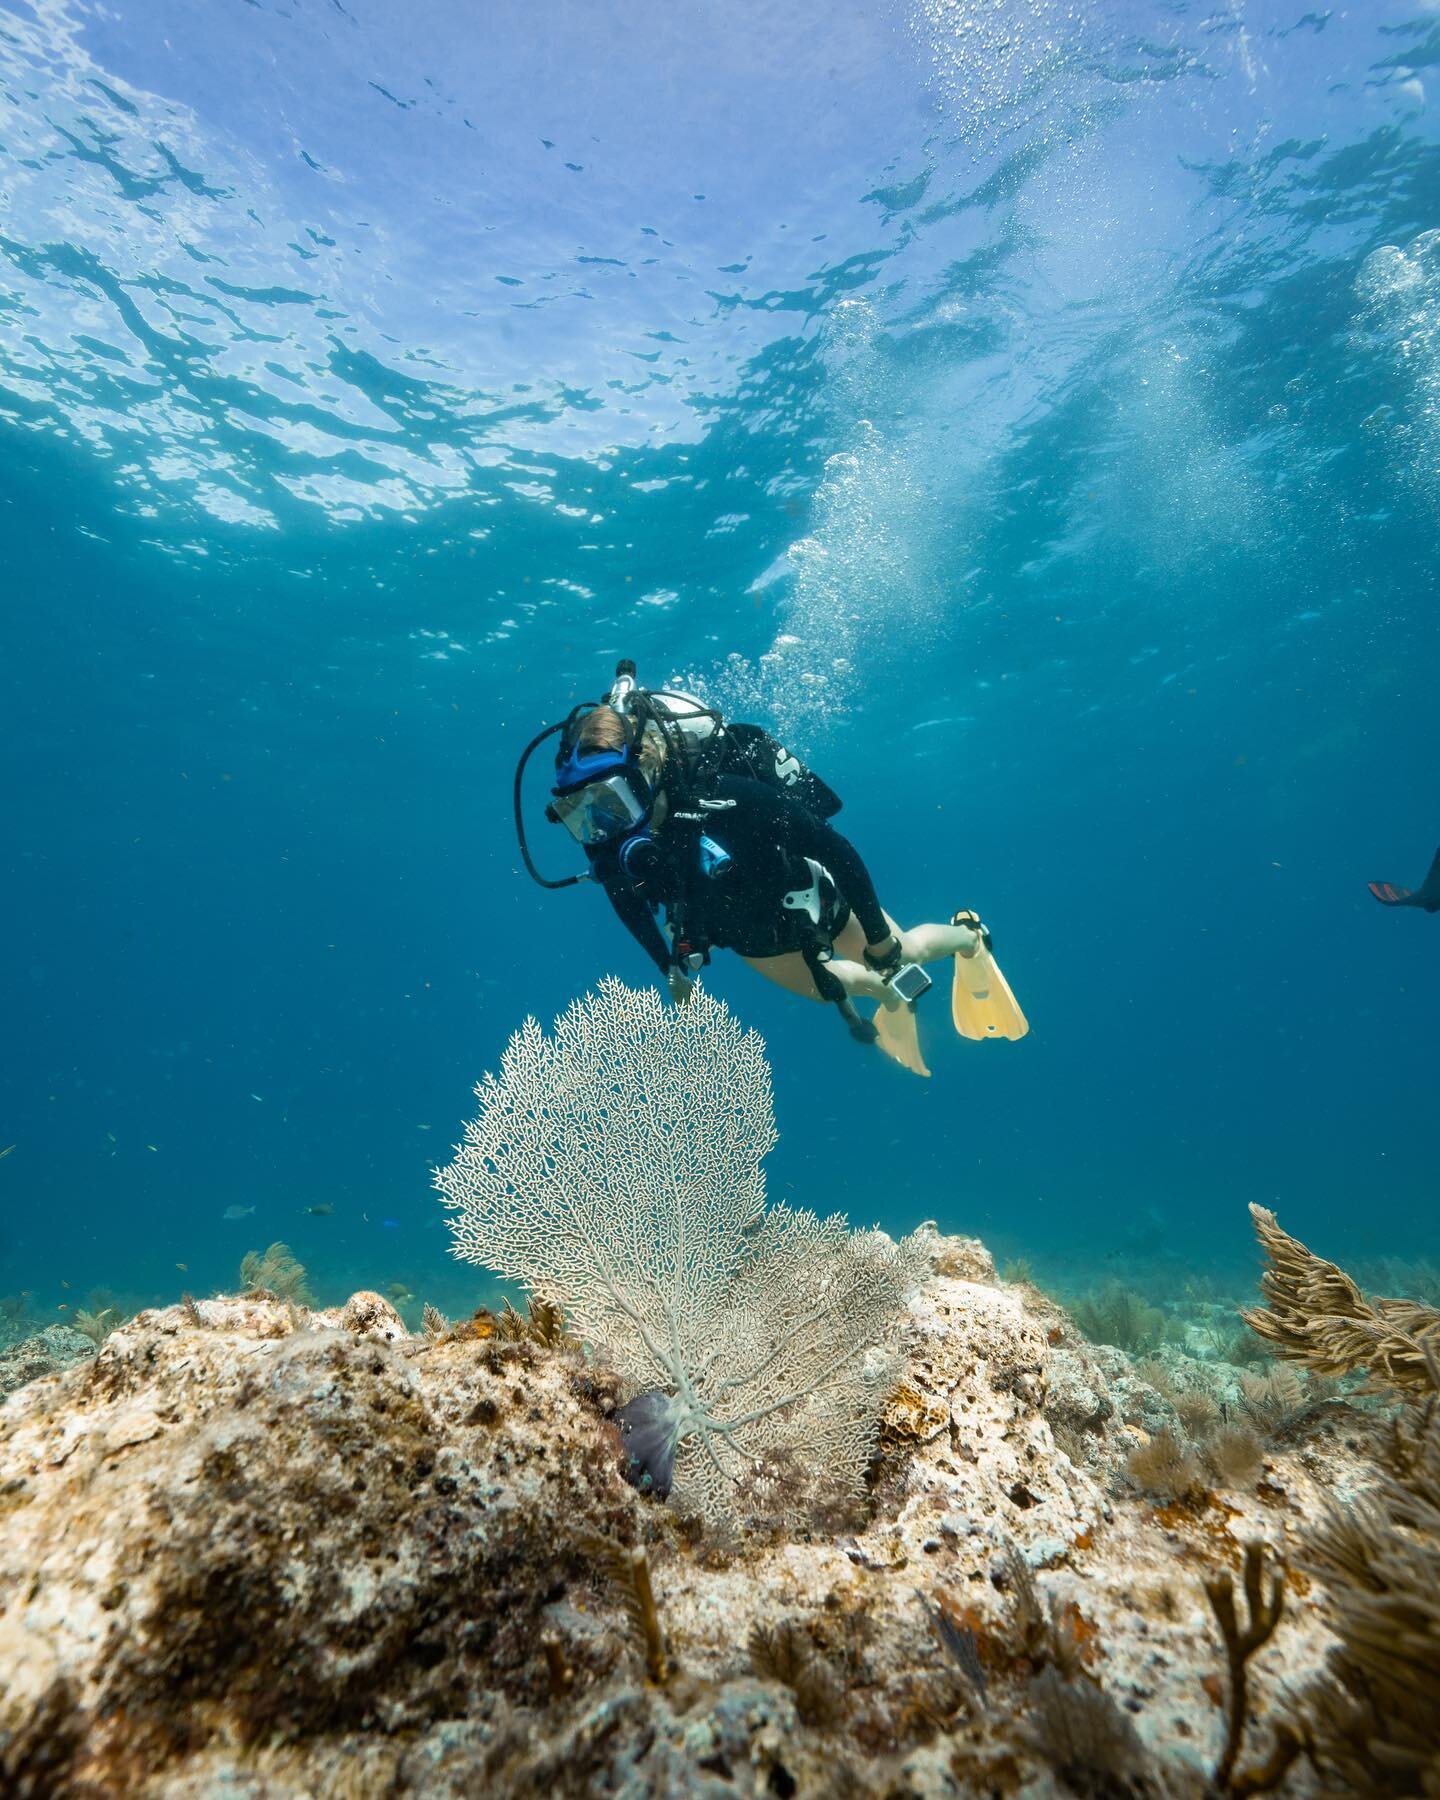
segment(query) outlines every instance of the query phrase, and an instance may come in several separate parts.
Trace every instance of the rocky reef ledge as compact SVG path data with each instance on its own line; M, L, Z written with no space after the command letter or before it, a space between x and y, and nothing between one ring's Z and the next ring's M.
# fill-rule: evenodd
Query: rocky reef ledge
M1260 1791L1267 1761L1279 1792L1319 1792L1287 1739L1296 1688L1330 1648L1321 1582L1301 1572L1295 1534L1367 1483L1378 1417L1327 1393L1278 1421L1233 1486L1199 1470L1176 1404L1191 1372L1175 1353L1168 1385L1082 1338L1064 1312L1029 1284L1002 1284L980 1243L935 1235L929 1275L906 1320L904 1372L889 1404L865 1507L806 1533L707 1534L622 1481L616 1379L549 1323L477 1319L415 1336L376 1293L315 1313L266 1295L206 1300L140 1314L110 1335L94 1358L28 1382L0 1406L0 1792L16 1796L290 1797L575 1795L1179 1795ZM1191 1462L1168 1496L1142 1489L1131 1463L1157 1437ZM1266 1639L1243 1666L1243 1707L1221 1627L1228 1598L1234 1630ZM1237 1372L1208 1368L1212 1411Z

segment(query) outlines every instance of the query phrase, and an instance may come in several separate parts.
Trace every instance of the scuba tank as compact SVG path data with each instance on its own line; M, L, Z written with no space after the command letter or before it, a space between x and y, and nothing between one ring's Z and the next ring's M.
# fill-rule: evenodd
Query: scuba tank
M762 726L743 722L726 722L718 712L680 689L644 693L639 703L647 720L661 727L671 751L683 765L683 778L693 793L703 791L706 781L720 773L754 778L785 793L817 818L826 821L841 810L842 802L832 789Z
M819 819L830 819L842 808L840 797L762 726L742 722L726 723L721 714L693 695L679 689L641 690L636 685L636 664L628 659L619 663L607 703L622 715L659 726L673 755L677 756L692 789L703 786L705 779L721 773L749 776L785 792Z
M585 873L547 879L532 860L525 828L522 786L530 756L551 736L560 736L562 756L573 746L584 718L600 706L609 706L625 720L632 746L637 749L647 726L654 725L663 735L667 750L665 782L673 791L676 811L693 810L704 798L706 787L718 774L733 774L758 780L785 793L820 820L827 820L840 811L842 803L835 791L759 725L726 721L718 710L680 689L649 690L639 687L635 662L624 658L617 664L611 688L599 702L579 702L564 718L545 728L524 748L517 763L513 787L514 820L520 852L527 871L540 886L557 890L591 878Z
M779 789L820 820L827 821L841 810L843 803L833 789L760 725L736 723L725 727L729 760L726 772L751 776Z

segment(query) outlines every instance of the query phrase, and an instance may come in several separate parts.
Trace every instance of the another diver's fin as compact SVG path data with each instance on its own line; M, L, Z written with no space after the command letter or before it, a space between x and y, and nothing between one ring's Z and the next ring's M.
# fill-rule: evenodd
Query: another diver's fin
M970 957L955 954L952 993L952 1020L957 1033L972 1040L1003 1039L1018 1040L1029 1032L1029 1024L983 937ZM974 914L957 915L957 922L970 923Z
M891 1058L921 1077L930 1078L931 1072L924 1061L919 1044L914 1004L903 1003L891 1009L881 1005L874 1018L880 1048Z
M1429 912L1440 912L1440 849L1437 849L1434 859L1425 880L1415 896L1416 902Z
M1375 881L1368 883L1369 890L1377 901L1388 906L1402 906L1417 907L1432 913L1440 911L1440 850L1437 851L1429 871L1420 889L1416 892L1387 882Z

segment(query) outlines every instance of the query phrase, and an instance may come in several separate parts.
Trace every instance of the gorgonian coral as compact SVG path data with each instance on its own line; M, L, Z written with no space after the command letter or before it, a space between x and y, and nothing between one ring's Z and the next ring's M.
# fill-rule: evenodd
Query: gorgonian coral
M1261 1284L1267 1306L1241 1313L1249 1328L1273 1346L1276 1353L1326 1377L1364 1370L1373 1389L1424 1396L1435 1392L1435 1358L1440 1352L1440 1309L1407 1299L1368 1298L1345 1272L1279 1228L1274 1212L1252 1203L1249 1209L1268 1262Z
M898 1245L880 1231L849 1232L844 1218L765 1204L761 1159L775 1141L769 1072L759 1035L742 1030L724 1004L699 991L686 1008L666 1007L655 990L634 990L613 979L569 1008L548 1037L532 1018L510 1039L500 1070L477 1085L480 1113L436 1183L452 1210L455 1254L493 1269L563 1307L580 1336L605 1346L633 1392L620 1417L636 1478L662 1495L674 1484L684 1500L712 1517L746 1510L752 1489L797 1511L859 1492L891 1366L885 1347L905 1295L919 1278L924 1254L912 1239Z

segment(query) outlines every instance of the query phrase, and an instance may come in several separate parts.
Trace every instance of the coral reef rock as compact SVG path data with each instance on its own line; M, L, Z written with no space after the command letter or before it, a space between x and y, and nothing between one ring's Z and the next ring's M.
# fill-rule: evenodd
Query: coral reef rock
M1285 1673L1318 1665L1329 1647L1319 1578L1287 1573L1291 1539L1331 1493L1354 1492L1365 1482L1367 1419L1334 1401L1267 1455L1256 1493L1205 1492L1160 1506L1121 1473L1149 1429L1126 1418L1175 1415L1118 1350L1096 1350L1037 1289L999 1283L982 1245L932 1233L930 1273L904 1318L904 1354L863 1505L794 1533L780 1496L770 1529L706 1529L624 1484L614 1375L570 1338L496 1333L484 1321L412 1337L389 1302L370 1292L323 1313L259 1292L143 1313L114 1332L92 1360L53 1372L65 1345L0 1410L0 1794L188 1800L215 1793L278 1800L349 1795L904 1796L1203 1794L1226 1741L1225 1654L1202 1584L1236 1573L1251 1541L1289 1581L1278 1629L1252 1663L1242 1773L1270 1755L1289 1702ZM1300 1764L1277 1792L1308 1793Z
M89 1337L69 1326L57 1324L45 1327L37 1334L0 1349L0 1399L42 1376L70 1367L95 1355L96 1345Z

